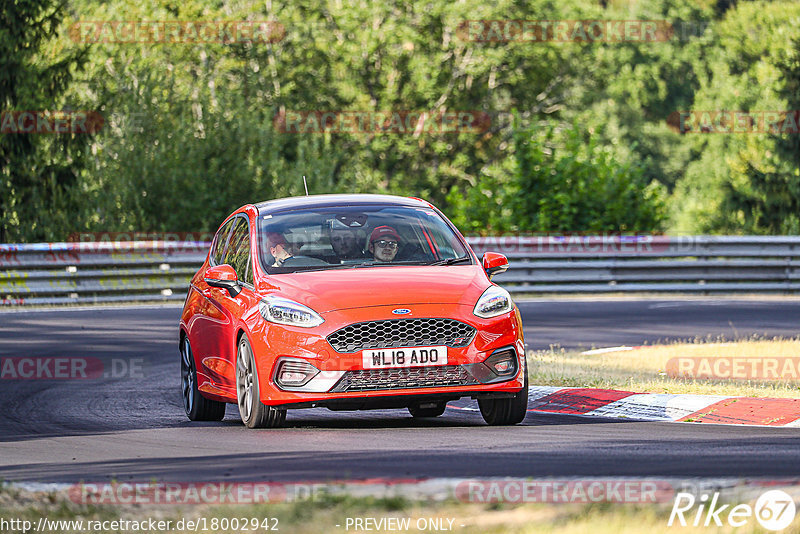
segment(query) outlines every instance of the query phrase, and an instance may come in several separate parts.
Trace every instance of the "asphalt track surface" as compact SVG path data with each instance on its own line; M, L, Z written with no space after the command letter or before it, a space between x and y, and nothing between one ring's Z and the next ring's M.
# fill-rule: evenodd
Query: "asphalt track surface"
M642 422L535 413L530 412L522 425L502 428L486 426L477 412L450 407L440 419L416 421L404 411L334 412L323 409L289 411L286 428L252 431L241 426L235 406L230 406L222 423L192 423L185 418L180 401L177 332L178 307L122 308L0 313L0 357L29 356L87 356L143 363L136 376L91 380L1 380L0 385L0 479L39 482L166 481L315 481L374 478L481 477L787 477L800 475L800 428L770 428ZM529 348L628 345L697 337L796 336L800 333L800 300L707 300L532 301L520 303ZM474 405L471 401L461 401L459 407Z

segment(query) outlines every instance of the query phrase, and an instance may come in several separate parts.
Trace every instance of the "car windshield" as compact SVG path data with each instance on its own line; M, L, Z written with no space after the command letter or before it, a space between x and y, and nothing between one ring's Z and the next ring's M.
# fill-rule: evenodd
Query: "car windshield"
M260 216L258 227L260 261L265 270L270 274L315 270L382 267L394 265L420 265L462 263L471 263L471 258L462 242L448 225L433 209L391 206L344 206L290 211Z

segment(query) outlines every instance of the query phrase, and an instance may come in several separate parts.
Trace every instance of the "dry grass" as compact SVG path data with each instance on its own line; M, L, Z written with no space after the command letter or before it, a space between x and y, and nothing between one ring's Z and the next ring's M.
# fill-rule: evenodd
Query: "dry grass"
M671 358L686 357L734 357L763 358L800 357L800 339L751 339L735 342L724 341L684 343L645 347L601 354L583 354L554 347L546 351L531 351L528 355L530 379L532 385L545 385L621 389L638 392L682 394L698 394L765 397L800 398L800 381L794 379L782 380L711 380L672 378L666 374L667 363Z
M657 533L735 532L739 533L764 532L752 518L744 527L735 529L728 527L671 527L667 525L672 503L645 504L491 504L461 503L452 499L444 501L426 500L411 501L396 497L386 499L353 497L345 495L333 495L291 503L229 506L224 507L203 505L179 507L162 505L158 506L123 505L99 507L75 504L63 495L52 493L35 493L6 489L0 487L0 517L26 519L35 522L43 516L55 519L110 520L121 518L141 521L149 517L168 520L205 518L208 523L213 518L278 518L278 532L297 534L315 534L323 532L355 532L352 526L346 530L346 518L409 518L412 526L407 532L436 532L417 528L417 520L444 519L444 525L452 525L452 531L464 534L545 533L605 534L652 532ZM800 533L800 524L796 520L785 532ZM243 530L217 529L218 534L232 534ZM70 534L80 532L67 529L62 534ZM187 532L173 529L166 532ZM377 532L398 532L376 529Z

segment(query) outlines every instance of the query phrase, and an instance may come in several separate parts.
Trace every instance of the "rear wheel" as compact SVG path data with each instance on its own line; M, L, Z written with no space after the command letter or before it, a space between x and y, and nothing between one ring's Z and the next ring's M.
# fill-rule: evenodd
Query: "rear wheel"
M280 410L264 405L261 401L259 382L252 350L247 338L244 334L239 342L237 351L236 370L237 401L241 418L247 428L264 428L279 427L285 422L286 410Z
M181 359L181 390L185 412L191 421L219 421L223 419L225 414L226 404L224 403L207 399L200 394L197 384L197 375L192 352L188 337L184 337L180 345Z
M443 414L446 408L446 402L439 402L432 406L428 405L431 403L422 403L422 405L426 407L421 407L420 404L409 406L408 409L413 418L437 417Z
M523 389L512 397L510 398L478 400L479 407L482 415L487 424L495 426L500 425L514 425L523 421L527 413L528 395L528 384L527 369L523 368L525 373Z

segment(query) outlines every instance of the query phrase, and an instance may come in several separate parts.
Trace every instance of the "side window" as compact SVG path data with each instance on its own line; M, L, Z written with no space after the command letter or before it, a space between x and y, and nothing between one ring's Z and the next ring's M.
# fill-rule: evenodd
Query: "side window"
M249 232L248 232L245 246L242 247L238 256L236 270L238 278L240 271L244 274L239 279L253 286L253 275L251 263L250 244Z
M211 265L217 265L221 264L222 257L227 241L228 235L233 219L231 219L223 225L223 226L217 233L212 244L211 257Z
M250 267L250 245L249 226L246 219L242 217L238 217L232 230L224 262L232 266L240 281L251 284L253 283L252 271Z

